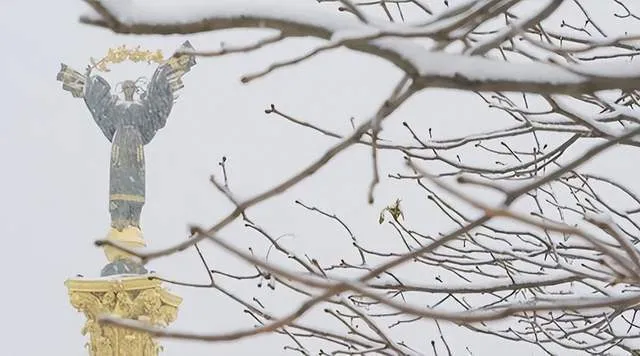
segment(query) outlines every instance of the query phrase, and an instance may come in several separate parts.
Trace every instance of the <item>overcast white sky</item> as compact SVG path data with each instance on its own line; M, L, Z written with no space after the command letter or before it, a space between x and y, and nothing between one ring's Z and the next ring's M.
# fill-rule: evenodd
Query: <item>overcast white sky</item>
M97 276L106 259L91 243L105 234L110 223L107 207L109 144L97 128L82 100L72 98L55 79L61 61L79 70L85 67L90 56L101 57L109 47L125 44L162 49L168 54L188 38L197 49L216 49L221 41L240 44L267 32L234 30L194 36L123 36L79 24L77 19L86 7L80 0L40 1L4 0L0 8L2 88L2 116L0 120L0 197L0 235L5 240L0 255L4 281L0 300L3 317L3 349L7 355L84 355L86 338L79 334L85 318L70 306L63 281L78 274ZM264 110L272 102L284 111L340 132L349 132L349 117L362 118L370 115L400 77L400 71L384 62L340 49L246 85L239 84L239 76L264 68L274 60L288 58L318 43L310 40L292 40L252 54L202 60L184 77L185 85L166 125L147 148L147 200L141 220L150 247L165 247L185 239L188 224L210 225L232 208L208 181L209 174L221 175L217 163L223 155L228 156L230 187L240 197L248 197L295 173L334 141L265 114ZM354 259L347 237L338 227L293 205L295 198L337 213L348 222L361 240L383 240L394 232L376 222L381 209L400 196L409 206L425 197L406 196L393 182L383 181L376 191L376 203L371 207L366 205L366 193L371 174L369 150L353 147L304 183L284 195L251 211L252 218L275 235L292 234L282 241L296 251L309 252L323 260L334 260L337 252ZM400 132L402 120L411 121L424 132L430 127L442 137L478 131L501 122L484 120L494 113L483 107L473 94L429 90L412 99L387 122L386 130ZM173 328L209 333L253 325L242 309L215 291L170 287L185 299ZM193 342L162 341L165 355L249 354L259 348L262 355L280 355L285 341L276 336L258 338L238 343L213 345ZM168 277L196 282L207 282L193 249L151 263L151 268ZM451 345L461 353L467 345L477 355L513 355L516 349L499 340L470 336L456 328L448 328ZM222 234L242 247L253 246L257 254L267 251L264 242L237 223ZM424 221L430 233L448 228L434 208L407 209L407 220ZM251 272L249 268L209 246L203 246L213 268ZM237 292L273 302L275 310L283 311L292 304L273 299L273 293L249 283L235 287ZM155 67L142 65L120 65L108 77L111 82L151 74ZM436 336L433 328L404 330L406 339L426 344ZM537 355L539 350L520 345L522 355ZM394 166L386 166L385 174L393 171Z

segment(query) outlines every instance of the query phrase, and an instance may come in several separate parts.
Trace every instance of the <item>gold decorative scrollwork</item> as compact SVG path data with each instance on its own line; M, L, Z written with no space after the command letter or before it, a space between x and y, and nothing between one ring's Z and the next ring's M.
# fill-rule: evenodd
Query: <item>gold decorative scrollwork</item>
M111 315L127 319L143 321L156 326L166 326L175 320L181 299L162 288L159 281L150 279L146 275L138 277L125 277L119 280L95 280L73 279L66 282L72 306L83 313L87 319L82 329L82 335L89 335L89 341L86 345L91 356L156 356L162 348L146 333L112 326L102 325L97 320L102 315Z

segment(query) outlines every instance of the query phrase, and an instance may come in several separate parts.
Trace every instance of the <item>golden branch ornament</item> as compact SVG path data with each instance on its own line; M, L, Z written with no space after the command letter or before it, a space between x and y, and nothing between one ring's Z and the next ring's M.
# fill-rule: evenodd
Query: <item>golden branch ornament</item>
M90 59L91 67L103 72L111 72L107 65L121 63L125 61L130 61L135 63L144 62L148 64L155 63L161 64L165 62L165 60L161 50L158 49L153 51L151 50L142 49L140 45L133 48L128 48L124 45L113 48L109 48L107 54L101 59L97 61L92 57Z

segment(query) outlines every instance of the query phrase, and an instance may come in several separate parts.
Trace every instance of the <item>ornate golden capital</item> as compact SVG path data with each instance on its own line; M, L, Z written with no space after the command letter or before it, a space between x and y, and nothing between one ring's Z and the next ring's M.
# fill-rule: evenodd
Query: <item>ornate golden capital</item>
M86 345L89 350L89 354L93 356L157 356L161 348L147 333L132 330L113 326L101 325L97 322L97 318L102 315L111 315L127 319L143 321L156 326L166 326L176 319L178 307L183 299L162 288L160 281L151 279L146 276L123 277L119 275L118 279L69 279L64 283L67 287L72 305L79 311L83 312L87 319L82 331L83 336L89 333L90 339Z

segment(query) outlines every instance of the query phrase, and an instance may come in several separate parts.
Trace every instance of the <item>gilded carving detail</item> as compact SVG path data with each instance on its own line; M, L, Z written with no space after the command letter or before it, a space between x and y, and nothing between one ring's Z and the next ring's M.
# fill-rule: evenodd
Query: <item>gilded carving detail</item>
M96 319L102 315L111 315L123 318L142 321L157 326L166 326L176 319L178 306L182 299L162 288L159 281L150 279L146 276L137 276L115 280L87 280L79 279L69 280L65 283L69 290L71 304L79 311L83 312L87 319L82 329L82 335L89 335L89 341L86 345L91 356L157 356L161 348L147 333L111 326L101 325Z

